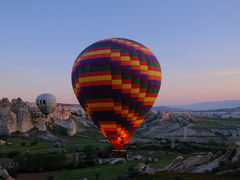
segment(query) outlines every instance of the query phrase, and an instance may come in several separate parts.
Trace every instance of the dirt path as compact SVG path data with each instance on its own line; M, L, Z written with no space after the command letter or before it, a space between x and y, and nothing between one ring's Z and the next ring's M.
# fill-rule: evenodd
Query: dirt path
M51 172L34 173L26 173L18 174L16 178L16 180L48 180L49 177L54 176L60 173L60 171L53 171Z

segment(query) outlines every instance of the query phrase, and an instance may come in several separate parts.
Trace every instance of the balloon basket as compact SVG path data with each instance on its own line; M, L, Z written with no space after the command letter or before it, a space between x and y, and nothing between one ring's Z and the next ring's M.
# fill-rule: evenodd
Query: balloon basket
M127 159L128 157L127 151L125 150L112 150L112 157L117 158L123 158Z

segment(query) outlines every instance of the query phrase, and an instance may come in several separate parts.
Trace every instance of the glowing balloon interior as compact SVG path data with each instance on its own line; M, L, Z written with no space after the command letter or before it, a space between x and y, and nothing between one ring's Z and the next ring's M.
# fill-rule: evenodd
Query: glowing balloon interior
M131 40L118 38L112 38L99 41L91 45L82 51L75 61L72 71L72 83L75 94L79 102L88 115L98 127L116 150L122 149L129 141L132 135L143 121L154 103L159 91L161 84L161 69L157 59L151 51L141 44Z

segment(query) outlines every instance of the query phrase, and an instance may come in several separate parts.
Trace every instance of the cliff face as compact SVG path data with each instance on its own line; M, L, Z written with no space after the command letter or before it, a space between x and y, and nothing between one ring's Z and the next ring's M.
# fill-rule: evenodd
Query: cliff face
M30 111L29 113L28 107L20 98L12 100L11 104L10 102L7 98L3 98L0 102L0 135L8 135L13 132L17 131L24 132L31 130L34 126L32 121Z
M11 111L11 105L10 101L6 98L2 98L4 99L0 100L0 135L8 135L13 132L17 131L17 118L16 114Z
M17 131L22 132L26 132L34 128L34 127L38 129L40 131L46 131L47 127L46 122L51 119L53 120L53 124L61 126L67 130L67 134L70 136L76 134L76 125L75 121L70 118L71 113L66 106L60 106L62 105L57 106L53 113L50 114L50 118L44 118L41 113L38 109L35 104L27 103L23 102L20 98L16 99L14 99L10 102L8 98L4 98L0 100L0 135L9 135L12 133Z
M70 113L67 107L65 106L57 106L54 111L50 114L50 118L51 117L55 119L61 119L65 120L69 119L70 115Z
M26 132L30 130L34 127L30 112L28 107L19 97L17 100L13 99L11 105L11 110L15 115L16 113L17 129L18 131L22 132Z

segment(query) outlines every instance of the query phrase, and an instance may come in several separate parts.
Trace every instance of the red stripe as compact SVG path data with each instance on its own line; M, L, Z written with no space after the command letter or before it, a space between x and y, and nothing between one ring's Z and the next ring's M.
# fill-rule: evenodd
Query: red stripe
M161 69L158 67L152 66L148 66L149 71L150 70L153 70L159 72L161 72Z
M130 61L121 61L121 65L131 65Z
M121 58L119 57L111 57L111 60L114 61L121 61Z
M139 60L138 56L130 56L130 59L133 60Z
M131 84L131 79L122 79L122 84Z
M112 85L112 89L122 89L122 85Z
M123 56L128 56L129 58L129 53L127 52L121 52L120 55Z
M91 52L101 50L111 50L111 47L100 47L98 48L88 49L84 51L84 53L89 52Z
M90 109L89 107L90 111L113 111L114 110L113 107L90 107Z
M147 61L140 61L140 64L143 65L147 65Z
M79 73L78 76L79 78L84 77L94 76L107 75L111 75L111 71L107 70L105 71L101 71L91 72Z
M120 102L114 102L114 106L121 106L123 104Z
M114 121L99 121L99 123L100 125L105 124L116 124L116 122Z
M132 84L132 88L140 88L140 84Z
M148 76L148 79L151 80L157 80L161 81L161 77L159 76Z
M146 97L155 97L159 94L157 93L148 93L147 92Z
M120 52L120 49L111 49L111 52Z
M96 103L109 102L113 102L113 99L111 98L104 98L102 99L89 99L85 101L88 103Z
M134 70L140 70L140 66L138 65L131 65L131 69Z
M111 53L105 53L103 54L89 55L90 56L81 57L81 61L88 60L89 59L93 59L105 57L111 57Z
M121 79L122 77L122 75L112 75L112 79L117 80ZM114 70L113 69L113 71L114 71Z

